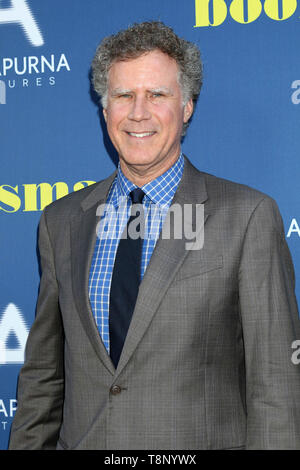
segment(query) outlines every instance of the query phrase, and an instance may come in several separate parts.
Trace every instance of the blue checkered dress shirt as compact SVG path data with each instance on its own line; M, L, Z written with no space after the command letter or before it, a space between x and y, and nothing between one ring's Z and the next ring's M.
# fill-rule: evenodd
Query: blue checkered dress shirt
M113 182L107 198L106 205L98 226L96 242L89 277L89 294L90 302L99 333L109 354L109 310L110 288L115 258L120 238L129 218L132 203L129 194L137 186L124 176L119 165L117 175ZM183 173L184 161L182 153L175 164L164 173L154 180L141 187L145 194L143 202L146 232L144 236L141 265L141 277L143 277L160 233L165 216L170 205Z

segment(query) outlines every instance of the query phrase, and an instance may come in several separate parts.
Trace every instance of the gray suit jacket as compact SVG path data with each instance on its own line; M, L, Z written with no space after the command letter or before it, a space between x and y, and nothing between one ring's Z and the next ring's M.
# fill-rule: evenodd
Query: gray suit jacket
M114 175L94 185L60 199L47 207L41 217L39 238L42 272L36 319L30 332L26 350L26 361L19 376L18 407L12 427L10 449L222 449L226 448L267 449L300 449L300 367L291 363L292 342L300 337L299 319L294 291L294 271L289 251L285 240L282 220L275 202L264 194L247 187L200 172L186 158L183 176L173 201L181 205L188 203L205 203L204 247L199 250L186 250L186 239L159 239L142 282L133 316L117 370L113 366L99 335L93 316L88 295L89 270L96 236L96 210L99 204L104 203Z

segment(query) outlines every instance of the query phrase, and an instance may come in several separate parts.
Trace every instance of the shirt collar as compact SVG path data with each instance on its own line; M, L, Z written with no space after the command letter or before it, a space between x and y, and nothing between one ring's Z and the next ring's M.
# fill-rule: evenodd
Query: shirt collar
M184 164L183 154L181 153L179 157L173 165L164 173L141 187L145 194L153 203L161 205L169 205L172 200L182 176ZM116 206L118 206L119 197L127 197L131 191L137 187L135 184L126 178L122 171L119 162L117 174L115 181L115 190L111 202Z

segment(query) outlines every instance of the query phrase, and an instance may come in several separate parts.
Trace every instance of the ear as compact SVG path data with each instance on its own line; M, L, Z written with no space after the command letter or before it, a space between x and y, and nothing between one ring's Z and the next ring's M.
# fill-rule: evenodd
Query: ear
M193 113L194 105L193 106L193 101L191 98L186 104L184 107L184 123L187 123L191 117Z
M103 114L106 124L107 122L107 110L103 108Z

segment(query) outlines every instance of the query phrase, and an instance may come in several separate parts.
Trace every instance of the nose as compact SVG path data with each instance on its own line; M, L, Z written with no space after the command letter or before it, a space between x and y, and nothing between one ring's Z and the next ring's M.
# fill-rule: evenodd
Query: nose
M128 115L128 119L139 122L140 121L144 120L151 119L151 114L148 108L147 98L144 96L135 96L131 106L130 111Z

